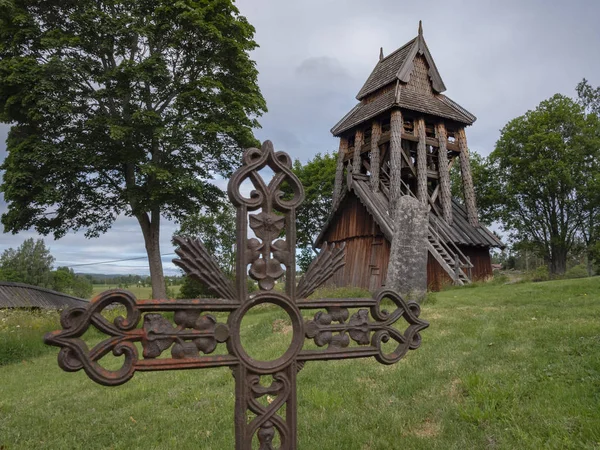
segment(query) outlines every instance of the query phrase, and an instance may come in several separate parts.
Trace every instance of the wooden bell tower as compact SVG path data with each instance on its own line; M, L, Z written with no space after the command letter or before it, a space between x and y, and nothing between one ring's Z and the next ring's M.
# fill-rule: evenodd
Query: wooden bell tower
M343 214L342 200L353 193L367 210L382 234L390 241L392 236L385 229L393 230L395 206L401 195L413 196L428 206L430 213L429 251L431 264L438 264L430 273L438 272L458 284L468 283L473 279L491 274L489 248L503 246L497 237L479 224L465 129L476 120L475 116L443 94L446 89L423 36L422 26L419 22L418 35L402 47L385 57L380 49L379 61L356 97L359 103L336 124L330 132L340 140L333 200L332 216L317 241L317 246L323 241L348 240L349 236L333 236L328 230ZM454 164L460 164L465 202L463 206L452 198L449 172ZM479 261L473 262L467 247L479 248ZM346 277L345 284L364 285Z

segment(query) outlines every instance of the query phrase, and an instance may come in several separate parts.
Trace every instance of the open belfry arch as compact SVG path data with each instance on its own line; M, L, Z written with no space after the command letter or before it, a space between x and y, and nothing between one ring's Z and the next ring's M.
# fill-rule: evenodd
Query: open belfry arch
M333 284L340 286L352 285L374 290L384 286L394 228L394 210L399 198L408 194L427 206L429 211L427 280L430 288L437 289L444 283L465 284L492 274L489 248L504 246L496 236L479 223L465 129L476 120L475 116L443 94L446 88L424 39L422 26L420 22L418 36L385 57L381 49L379 61L356 97L359 103L332 128L331 133L340 139L331 215L316 241L317 248L324 242L346 242L346 265L333 277ZM461 169L464 206L451 197L450 170L457 163Z

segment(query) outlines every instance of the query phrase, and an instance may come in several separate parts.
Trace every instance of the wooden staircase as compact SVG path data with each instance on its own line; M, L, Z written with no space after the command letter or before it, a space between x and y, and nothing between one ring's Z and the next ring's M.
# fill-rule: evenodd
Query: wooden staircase
M473 266L468 257L466 257L441 228L437 227L430 215L428 229L428 251L436 260L452 280L455 285L463 285L471 283L471 270ZM381 169L383 176L380 177L380 189L384 196L389 200L389 191L390 181L389 174L386 170L387 168L384 164ZM401 180L403 193L416 197L410 188L405 182ZM440 216L436 220L443 220ZM431 205L429 205L429 211L431 211Z
M463 285L471 283L471 278L470 274L473 266L465 255L453 243L442 236L439 229L437 229L430 218L428 230L428 250L450 277L456 285Z

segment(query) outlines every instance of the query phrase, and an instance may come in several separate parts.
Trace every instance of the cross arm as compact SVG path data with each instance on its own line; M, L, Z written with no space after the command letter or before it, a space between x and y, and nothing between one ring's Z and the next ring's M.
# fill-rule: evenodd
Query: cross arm
M301 361L374 357L382 364L393 364L400 360L408 351L419 347L421 342L420 331L430 326L427 322L419 318L420 308L416 302L406 302L393 290L381 290L370 299L364 298L301 300L296 303L301 310L326 309L316 313L312 319L304 322L305 339L311 339L319 347L326 347L322 350L302 350L297 357ZM395 308L392 312L382 308L382 301L387 298L391 300ZM391 352L386 352L382 345L390 341L395 341L397 345ZM409 324L403 332L394 326L401 318ZM359 308L351 317L349 308Z
M123 384L131 378L136 371L149 371L231 366L238 364L237 358L229 354L213 355L218 343L224 343L229 337L229 325L220 322L212 315L205 312L230 312L239 307L239 303L233 300L217 299L173 300L147 300L137 301L131 292L116 289L103 292L86 306L67 309L61 315L62 330L47 333L44 339L47 344L61 347L58 358L59 366L69 372L83 369L90 378L100 384L110 386ZM90 349L82 337L91 327L107 337ZM111 352L115 356L125 357L118 369L109 369L100 364L100 360ZM112 322L102 314L110 311L115 304L125 308L125 316L118 315ZM173 312L173 323L166 317L156 312ZM170 358L158 358L168 349L172 350ZM139 346L143 350L140 358Z

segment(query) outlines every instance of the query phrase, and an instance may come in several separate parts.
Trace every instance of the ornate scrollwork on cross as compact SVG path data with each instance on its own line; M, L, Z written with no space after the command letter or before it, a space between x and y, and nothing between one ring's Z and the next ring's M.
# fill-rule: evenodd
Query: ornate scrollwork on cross
M121 290L108 291L95 298L87 308L76 307L64 312L61 319L63 329L46 335L45 342L61 347L58 364L66 371L84 370L94 381L108 386L121 384L129 380L136 371L202 368L224 366L232 367L236 383L236 403L235 414L236 450L250 450L255 439L261 450L272 450L277 436L282 450L296 449L296 376L305 361L373 357L383 364L393 364L403 357L409 349L417 349L421 341L419 332L429 325L419 318L420 310L416 303L407 303L396 293L390 290L379 291L372 298L308 299L310 295L344 265L344 245L325 245L297 285L295 280L296 209L303 200L303 188L291 169L291 159L284 152L275 152L269 140L259 148L248 149L244 154L241 166L229 181L228 194L237 211L236 276L233 284L199 240L176 238L178 259L173 261L190 276L203 283L219 298L184 300L136 300L131 293ZM277 359L263 362L250 357L242 344L240 331L243 318L255 307L266 303L278 307L288 316L291 323L292 340L286 351ZM91 325L109 337L90 349L81 337ZM111 352L114 356L124 356L121 367L115 370L105 369L98 361ZM126 314L110 322L101 314L115 302L125 308ZM248 276L259 283L259 293L249 297L247 290ZM258 172L268 166L275 174L267 184ZM214 312L229 312L227 323L219 323ZM285 286L284 293L273 291L275 284L283 278ZM248 196L243 196L241 188L248 181L253 188ZM392 301L393 311L381 309L384 298ZM282 187L284 183L292 190L291 198L284 197ZM402 331L395 326L402 318L409 325ZM173 322L159 312L174 312ZM305 310L319 310L305 318L301 312ZM317 349L304 348L308 341L316 344ZM271 381L263 385L261 379L271 375ZM391 352L382 344L393 343ZM142 345L141 358L136 345Z

